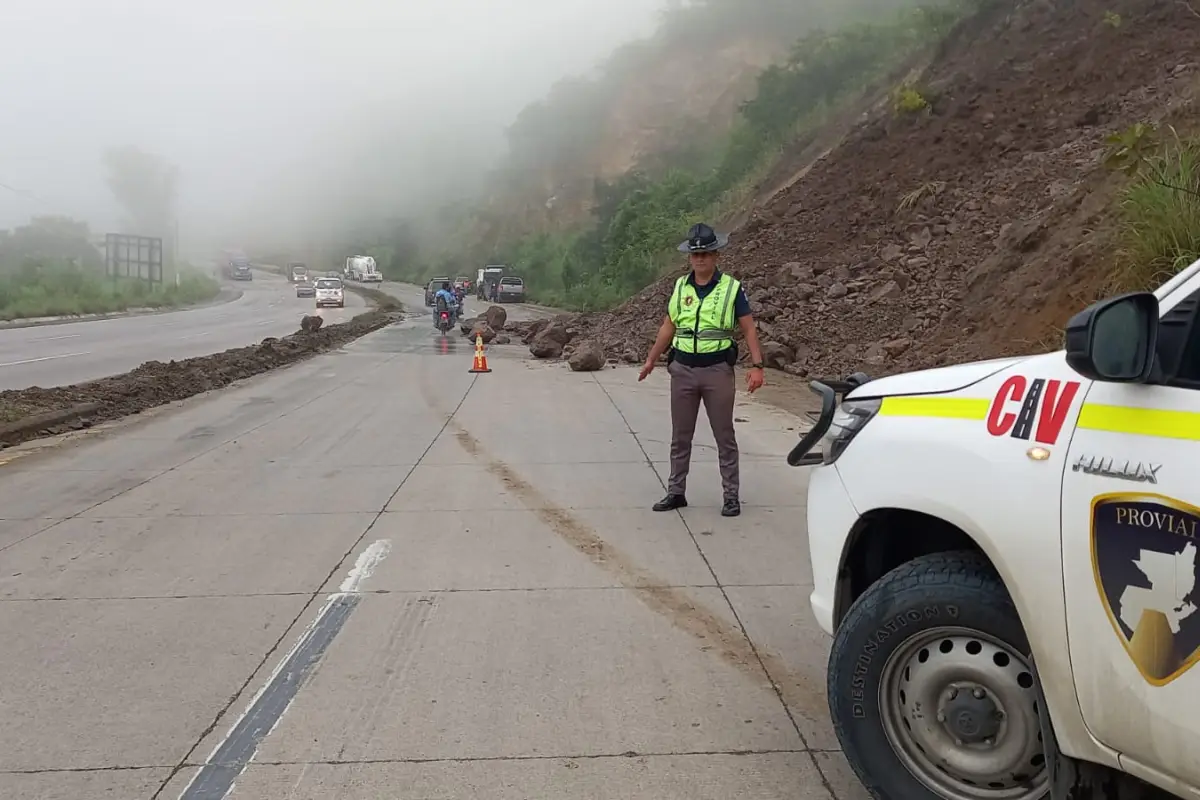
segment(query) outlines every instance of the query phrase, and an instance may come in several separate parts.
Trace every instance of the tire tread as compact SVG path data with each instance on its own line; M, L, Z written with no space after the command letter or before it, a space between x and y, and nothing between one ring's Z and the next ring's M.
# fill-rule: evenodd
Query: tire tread
M1018 618L1016 608L1001 578L985 557L977 551L964 550L933 553L922 556L895 567L870 587L851 605L840 624L838 633L886 615L891 611L887 608L903 600L904 605L925 603L944 598L946 588L978 596L979 602L991 607L996 612ZM841 687L849 685L856 663L855 658L844 658L839 646L845 641L835 632L834 645L831 649L828 667L828 694L832 700ZM898 794L872 781L860 764L846 752L846 759L854 773L875 800L921 800ZM850 737L849 726L835 714L831 701L831 721L838 740L844 744ZM937 796L929 793L924 800L931 800ZM1028 651L1027 641L1020 641L1021 645Z

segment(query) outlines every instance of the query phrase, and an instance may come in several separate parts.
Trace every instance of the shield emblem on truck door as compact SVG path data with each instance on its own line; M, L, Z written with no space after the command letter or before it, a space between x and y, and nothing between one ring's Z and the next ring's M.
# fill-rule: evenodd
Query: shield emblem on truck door
M1091 537L1092 560L1098 592L1114 630L1137 669L1148 683L1163 687L1189 670L1200 658L1200 539L1200 509L1172 498L1150 493L1116 493L1097 496L1092 502Z

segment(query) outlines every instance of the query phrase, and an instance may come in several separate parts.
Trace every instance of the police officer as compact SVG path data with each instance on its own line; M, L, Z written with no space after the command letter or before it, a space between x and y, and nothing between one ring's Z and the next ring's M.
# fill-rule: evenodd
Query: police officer
M752 393L764 384L763 357L749 303L740 281L718 270L719 252L728 245L728 235L718 235L708 224L695 224L678 250L689 254L691 271L678 279L668 303L667 314L638 378L642 381L653 371L660 356L667 351L671 388L672 439L670 452L671 470L666 497L653 507L655 511L669 511L687 506L685 490L699 405L703 402L716 441L724 495L722 515L730 518L740 514L739 485L739 456L734 425L734 408L736 392L734 366L738 357L735 329L741 327L753 361L747 375L747 388Z

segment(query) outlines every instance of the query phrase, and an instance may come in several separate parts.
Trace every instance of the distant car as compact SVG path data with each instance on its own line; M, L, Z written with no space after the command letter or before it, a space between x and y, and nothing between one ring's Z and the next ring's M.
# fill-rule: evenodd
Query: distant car
M431 307L434 305L436 292L440 289L442 284L450 282L450 277L438 277L431 280L426 286L424 296L424 305Z
M307 279L306 279L296 284L296 297L300 298L305 297L316 297L316 288L313 282Z
M460 276L455 278L453 285L455 289L461 289L465 292L470 292L472 285L470 278L464 276Z
M518 302L523 302L525 298L525 286L522 278L513 276L507 276L500 279L497 296L498 302L505 302L511 300Z
M308 280L309 274L307 267L303 262L289 262L286 269L286 272L289 282L298 284Z
M327 271L324 277L338 279L340 280L342 276L341 272L335 270L331 271Z
M316 307L333 306L344 309L344 288L342 282L339 278L326 277L318 279L315 283L315 299Z

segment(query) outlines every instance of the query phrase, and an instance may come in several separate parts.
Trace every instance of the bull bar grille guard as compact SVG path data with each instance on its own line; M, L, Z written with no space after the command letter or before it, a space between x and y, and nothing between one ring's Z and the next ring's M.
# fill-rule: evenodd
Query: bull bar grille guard
M786 461L792 467L820 465L825 458L822 452L810 452L821 440L829 430L838 405L839 396L843 396L872 380L863 372L857 372L842 380L828 379L811 381L809 389L820 397L822 406L820 412L808 412L808 417L814 421L813 427L806 433L802 435L800 440L787 456Z

